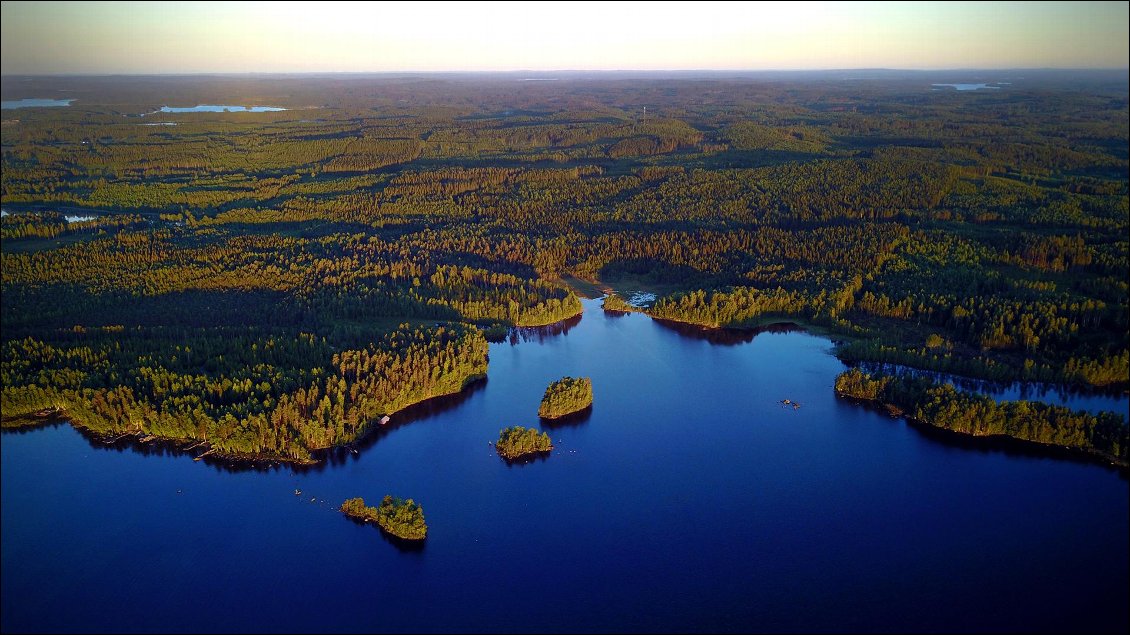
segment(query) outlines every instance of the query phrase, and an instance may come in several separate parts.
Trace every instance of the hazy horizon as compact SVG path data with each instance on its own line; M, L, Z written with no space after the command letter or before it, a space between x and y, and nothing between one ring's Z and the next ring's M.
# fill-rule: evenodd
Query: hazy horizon
M667 74L676 75L751 75L828 74L854 72L899 73L933 75L948 73L1055 72L1123 72L1130 69L1130 65L1121 67L1079 67L1075 68L1031 67L979 67L924 69L894 68L824 68L802 69L559 69L546 70L526 69L500 70L406 70L384 71L260 71L233 72L219 71L181 72L112 72L0 73L3 77L194 77L220 76L242 77L265 76L288 76L307 77L340 76L459 75L513 75L527 73L550 75L567 75L578 74L605 75L628 74L653 75Z
M2 2L2 75L139 75L583 72L721 72L874 71L1123 70L1130 54L1130 4L1123 2L903 2L589 3L395 3Z

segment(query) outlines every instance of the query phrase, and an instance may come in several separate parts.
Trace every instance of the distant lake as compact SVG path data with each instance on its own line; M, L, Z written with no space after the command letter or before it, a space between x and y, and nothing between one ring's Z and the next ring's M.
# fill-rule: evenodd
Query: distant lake
M25 99L6 101L0 101L0 109L14 109L34 107L62 107L69 106L74 99L33 99Z
M1130 491L1125 475L1101 465L1052 457L1045 452L925 430L834 397L833 380L844 368L827 339L802 332L708 332L655 321L639 314L607 314L587 299L583 316L548 329L521 329L508 342L491 345L488 379L461 395L393 416L390 425L316 469L235 470L150 446L136 450L89 441L68 425L4 433L0 445L1 628L5 631L570 632L719 632L1128 631ZM347 497L362 496L373 505L386 493L413 498L423 506L430 532L422 549L401 551L371 526L356 525L335 510ZM541 426L535 414L546 385L564 375L592 377L595 402L591 412L561 425ZM547 429L557 449L546 459L508 467L490 445L502 427L519 424Z
M973 91L981 89L999 89L1000 86L983 83L937 83L931 85L935 88L940 88L951 87L959 91Z
M226 105L198 105L193 107L175 107L163 106L158 112L171 113L204 112L270 112L283 111L287 110L286 108L266 106L252 106L248 107L244 106Z
M65 215L64 220L69 223L82 222L93 220L97 217L96 216L90 215ZM12 215L11 213L6 210L0 210L0 217L6 217Z

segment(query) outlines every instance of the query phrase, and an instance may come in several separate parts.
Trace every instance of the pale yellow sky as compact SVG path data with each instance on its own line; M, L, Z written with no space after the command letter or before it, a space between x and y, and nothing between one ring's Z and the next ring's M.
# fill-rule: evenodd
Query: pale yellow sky
M1130 2L627 2L388 2L366 3L334 2L221 3L177 2L2 2L0 71L4 74L79 73L315 72L620 69L647 70L706 69L735 70L881 68L924 69L957 68L1128 68Z

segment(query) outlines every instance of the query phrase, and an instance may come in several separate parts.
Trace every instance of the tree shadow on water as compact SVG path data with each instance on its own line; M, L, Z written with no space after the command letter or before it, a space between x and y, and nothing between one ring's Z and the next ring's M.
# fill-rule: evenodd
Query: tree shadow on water
M385 542L394 546L400 553L417 554L422 554L425 549L427 540L409 540L401 538L390 533L381 527L377 523L343 514L347 520L359 526L366 526L376 529Z
M323 469L327 465L336 466L346 464L352 460L358 460L363 452L399 428L428 419L461 406L474 395L486 389L488 379L484 377L470 383L458 393L434 397L405 408L391 415L389 422L383 425L372 423L366 432L357 440L349 444L323 450L316 454L316 458L323 459L318 466L311 466L312 469Z
M539 417L539 422L542 427L548 429L557 429L569 427L578 427L586 424L591 417L594 406L590 405L579 411L568 414L561 417L550 419Z
M673 331L684 337L708 342L713 345L730 346L751 342L755 337L763 333L778 333L805 332L803 328L791 322L784 322L767 325L755 328L713 328L658 318L653 318L654 322L662 328Z

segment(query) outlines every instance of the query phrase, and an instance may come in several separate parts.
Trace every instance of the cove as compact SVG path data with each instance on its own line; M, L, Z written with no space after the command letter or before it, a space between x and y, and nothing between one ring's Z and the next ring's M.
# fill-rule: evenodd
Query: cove
M63 425L3 434L0 448L3 589L0 622L4 631L502 631L1125 631L1128 626L1128 483L1122 474L1102 466L927 434L905 423L836 399L831 384L844 367L826 339L793 330L727 337L674 327L639 314L608 314L586 299L584 315L548 330L524 329L491 348L488 378L455 398L432 402L402 413L352 451L340 449L319 467L255 469L193 461L191 455L105 445ZM378 501L385 493L414 498L425 510L429 531L422 549L400 549L374 529L347 521L336 509L348 497ZM565 375L592 377L595 405L583 416L555 426L538 425L537 406L548 383ZM557 449L546 459L507 466L488 443L511 424L547 429ZM802 405L797 410L779 404L785 397Z

